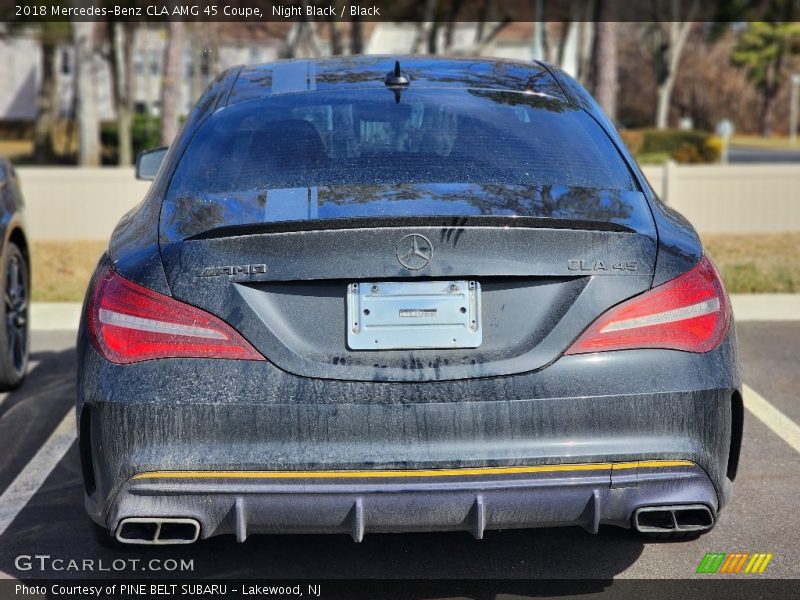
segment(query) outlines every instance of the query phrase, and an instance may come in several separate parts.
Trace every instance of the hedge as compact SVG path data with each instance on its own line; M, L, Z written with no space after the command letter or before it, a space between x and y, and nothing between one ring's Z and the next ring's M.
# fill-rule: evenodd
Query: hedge
M722 145L720 138L707 132L699 131L643 129L645 130L626 130L621 133L623 139L634 156L643 155L666 154L678 163L712 163L720 160Z
M132 128L133 157L143 150L159 146L159 137L160 123L158 117L150 117L149 132L146 115L134 114ZM116 164L117 160L118 131L117 121L101 123L101 139L103 162L107 164Z

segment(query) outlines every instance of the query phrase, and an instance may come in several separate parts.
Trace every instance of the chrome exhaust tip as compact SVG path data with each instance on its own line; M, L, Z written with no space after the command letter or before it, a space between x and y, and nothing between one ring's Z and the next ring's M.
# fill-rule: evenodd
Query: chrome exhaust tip
M200 524L196 519L188 518L164 518L142 517L129 517L121 520L115 532L115 539L124 544L158 545L191 544L199 539L200 531Z
M638 531L644 533L695 532L709 531L715 524L714 515L707 505L699 504L695 505L652 506L639 508L634 512L633 521L634 528Z

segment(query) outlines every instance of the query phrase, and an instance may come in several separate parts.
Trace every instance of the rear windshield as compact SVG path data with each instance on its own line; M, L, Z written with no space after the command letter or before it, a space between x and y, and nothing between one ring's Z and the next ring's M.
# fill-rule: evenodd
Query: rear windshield
M525 203L524 196L549 187L621 191L636 190L627 166L602 129L583 110L546 95L486 90L410 89L403 92L398 101L390 90L382 89L280 95L241 103L225 108L207 121L195 135L174 174L169 189L165 214L184 238L218 226L289 220L422 215L498 214L497 202L465 207L458 190L467 187L501 186L511 194L522 194L510 212L522 216L537 216L534 203ZM421 185L444 193L405 194ZM387 197L399 197L405 202L386 202Z

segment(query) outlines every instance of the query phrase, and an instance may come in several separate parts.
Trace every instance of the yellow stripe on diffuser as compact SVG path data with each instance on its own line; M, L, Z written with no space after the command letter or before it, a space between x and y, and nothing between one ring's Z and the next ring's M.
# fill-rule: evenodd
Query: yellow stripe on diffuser
M459 477L466 476L505 475L562 472L597 471L613 469L688 467L694 466L694 462L682 460L653 460L649 461L635 461L616 463L590 463L528 466L464 468L455 469L383 470L260 471L161 471L147 472L134 475L133 479L152 479L159 478L182 479L288 479L311 478L324 479L365 478Z

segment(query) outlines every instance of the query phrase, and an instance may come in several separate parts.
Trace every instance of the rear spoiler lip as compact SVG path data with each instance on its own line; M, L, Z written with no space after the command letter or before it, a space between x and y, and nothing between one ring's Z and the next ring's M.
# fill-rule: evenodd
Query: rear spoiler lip
M213 228L187 238L183 241L188 241L265 234L389 227L439 227L447 229L458 229L468 227L491 227L506 228L511 227L548 229L582 230L633 233L642 233L630 227L619 223L584 219L568 219L522 216L498 216L480 215L457 217L450 216L356 217L325 219L295 220L229 225Z

